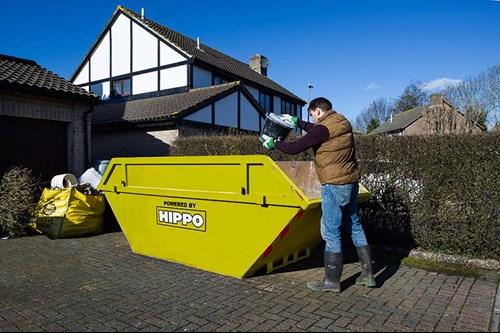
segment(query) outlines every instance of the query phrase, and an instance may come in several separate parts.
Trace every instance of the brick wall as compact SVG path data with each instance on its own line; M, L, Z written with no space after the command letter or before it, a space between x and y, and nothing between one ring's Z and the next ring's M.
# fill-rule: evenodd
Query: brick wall
M108 160L114 157L128 157L151 156L166 156L170 155L170 147L178 135L178 129L151 129L135 128L137 129L117 130L114 131L108 130L104 132L98 131L94 131L92 135L92 162L103 159Z
M2 94L0 97L0 115L15 117L33 118L53 121L64 122L68 124L68 171L78 176L86 170L87 166L85 160L84 148L85 150L82 115L91 108L86 105L70 100L43 97L25 94L14 95L12 94ZM90 134L90 121L88 121L88 130Z

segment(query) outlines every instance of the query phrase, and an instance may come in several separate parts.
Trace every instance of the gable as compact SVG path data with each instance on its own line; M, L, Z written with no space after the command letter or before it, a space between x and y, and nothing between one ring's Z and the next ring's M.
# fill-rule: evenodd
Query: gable
M197 111L184 118L185 120L203 123L211 125L231 127L245 130L256 131L260 131L263 118L262 111L253 104L249 95L244 93L240 89L208 106Z
M378 134L396 132L400 132L402 131L417 120L422 116L422 109L423 108L419 107L414 109L406 111L401 112L393 116L388 120L384 123L368 134Z
M186 61L191 57L177 47L138 22L124 11L117 10L74 73L71 80L74 84L82 85L101 80L104 90L111 91L110 79L156 68L160 66L167 67L174 64ZM187 68L183 75L187 76Z
M266 90L265 91L303 106L306 102L269 78L265 75L258 73L247 64L237 60L153 21L119 5L112 18L85 57L72 76L71 81L81 86L95 84L96 77L112 76L116 78L122 75L132 75L158 67L168 67L182 62L191 64L195 63L199 66L211 71L219 72L227 76L227 81L242 81L247 85ZM100 66L98 57L100 53L107 53L98 49L110 47L109 66ZM111 90L110 82L98 82L101 86L103 91ZM186 72L188 88L192 88L191 83L191 73ZM174 87L181 87L181 83L174 83ZM97 72L93 72L94 64ZM90 72L88 79L86 71ZM162 77L156 81L163 81ZM163 90L160 86L158 90Z
M233 127L247 130L260 131L261 125L265 116L264 112L241 83L235 82L206 88L193 89L187 92L171 95L113 103L108 103L97 106L92 115L93 126L104 126L126 124L142 124L160 122L192 121L209 125Z

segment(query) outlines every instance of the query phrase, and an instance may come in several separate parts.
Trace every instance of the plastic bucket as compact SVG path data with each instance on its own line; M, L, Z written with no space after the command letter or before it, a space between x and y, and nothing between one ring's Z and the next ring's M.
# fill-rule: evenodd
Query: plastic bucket
M97 171L102 175L103 175L105 171L109 164L110 160L99 160L95 162L94 169Z
M278 116L273 113L267 114L263 129L259 138L262 143L266 140L263 137L264 134L275 139L284 140L295 127L293 123L283 120Z

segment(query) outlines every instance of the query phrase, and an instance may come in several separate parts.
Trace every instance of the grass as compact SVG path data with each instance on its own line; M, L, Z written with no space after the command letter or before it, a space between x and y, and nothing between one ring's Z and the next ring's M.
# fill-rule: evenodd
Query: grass
M487 276L496 278L497 283L500 278L499 272L495 270L491 270L478 267L467 266L459 264L442 262L440 261L416 258L406 257L401 260L401 265L409 267L418 268L430 271L452 275L457 275L469 277L482 277Z

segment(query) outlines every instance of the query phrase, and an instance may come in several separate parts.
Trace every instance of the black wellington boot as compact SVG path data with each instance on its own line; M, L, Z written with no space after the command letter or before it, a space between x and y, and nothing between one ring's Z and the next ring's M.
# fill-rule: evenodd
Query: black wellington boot
M371 255L370 248L369 246L363 246L359 247L356 247L357 253L362 267L362 271L360 276L356 279L356 284L369 287L371 288L376 287L376 282L373 275Z
M332 253L324 252L325 275L322 281L318 282L308 282L307 287L313 291L330 292L339 293L341 289L340 281L342 273L343 267L343 253Z

